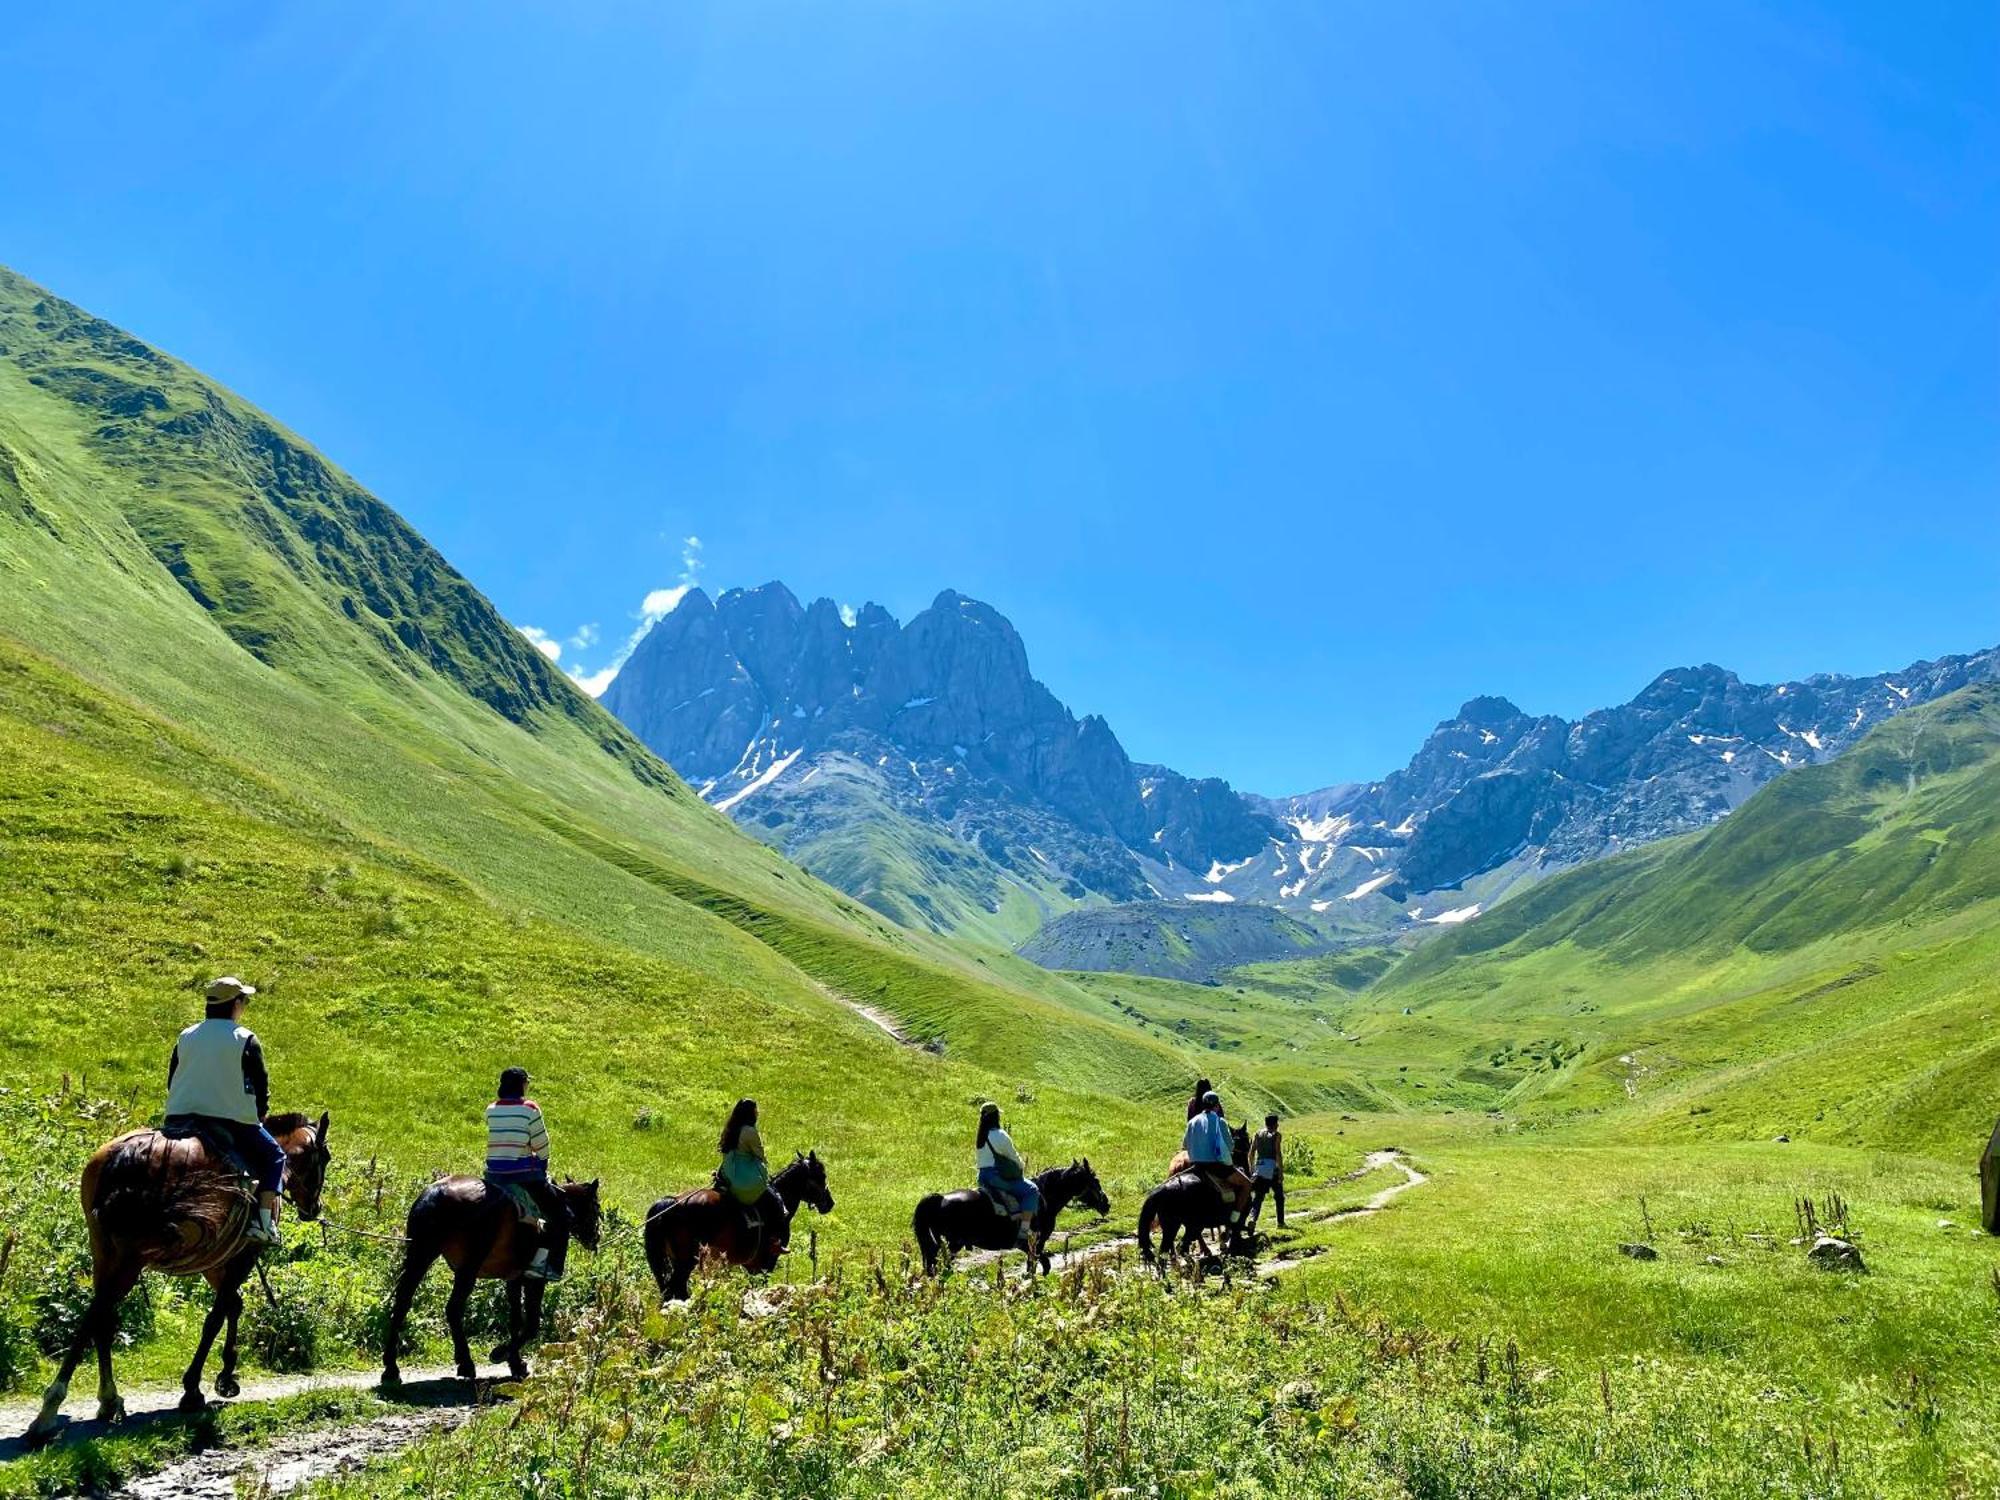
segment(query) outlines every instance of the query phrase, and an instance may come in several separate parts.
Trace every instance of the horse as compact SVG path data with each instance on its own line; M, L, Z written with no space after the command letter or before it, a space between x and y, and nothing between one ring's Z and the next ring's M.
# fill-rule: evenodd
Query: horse
M664 1301L685 1300L692 1272L703 1251L715 1253L728 1263L767 1273L789 1246L789 1227L801 1200L823 1214L832 1212L835 1202L827 1187L825 1167L814 1152L798 1156L772 1176L769 1186L784 1208L780 1223L764 1225L760 1233L748 1233L739 1204L713 1187L658 1200L649 1211L643 1232L647 1260Z
M1161 1255L1170 1259L1175 1252L1177 1235L1183 1253L1200 1243L1206 1250L1204 1230L1226 1227L1232 1200L1225 1198L1205 1177L1190 1168L1185 1152L1177 1152L1167 1181L1145 1198L1138 1224L1138 1246L1142 1260L1151 1264L1155 1260L1151 1239L1152 1226L1157 1222L1162 1232ZM1247 1171L1251 1136L1246 1125L1232 1127L1232 1165ZM1242 1252L1247 1245L1240 1222L1224 1252Z
M946 1194L931 1193L920 1200L911 1221L927 1274L941 1274L960 1250L970 1247L1003 1251L1019 1248L1016 1218L998 1212L984 1191L966 1188ZM1110 1213L1110 1204L1087 1158L1034 1175L1041 1199L1031 1225L1034 1248L1029 1258L1030 1276L1038 1265L1044 1274L1052 1268L1046 1242L1061 1212L1077 1201L1101 1216Z
M411 1302L430 1268L442 1256L454 1274L446 1309L458 1378L472 1381L477 1375L464 1330L464 1312L477 1280L501 1280L507 1285L509 1339L492 1352L493 1361L506 1363L514 1380L528 1375L521 1350L539 1329L546 1281L524 1277L537 1246L535 1236L526 1232L510 1196L479 1177L458 1175L441 1178L419 1194L406 1220L407 1247L394 1291L384 1342L383 1386L393 1388L401 1383L398 1353ZM567 1211L568 1227L558 1226L550 1257L559 1264L564 1241L571 1236L594 1253L599 1245L602 1213L597 1179L584 1183L566 1181L556 1189Z
M111 1354L119 1306L148 1268L174 1276L203 1275L215 1292L194 1356L183 1377L182 1412L205 1411L201 1375L217 1334L227 1324L215 1392L225 1398L237 1396L238 1321L243 1307L240 1289L266 1246L247 1237L257 1202L239 1166L218 1154L201 1134L171 1136L150 1128L126 1133L97 1149L83 1168L79 1196L89 1227L94 1293L25 1439L32 1444L45 1441L57 1430L72 1377L87 1345L95 1343L99 1376L98 1421L118 1422L126 1412L113 1375ZM318 1219L330 1152L326 1144L331 1118L323 1112L316 1124L303 1114L270 1115L264 1123L286 1154L285 1193L302 1222Z

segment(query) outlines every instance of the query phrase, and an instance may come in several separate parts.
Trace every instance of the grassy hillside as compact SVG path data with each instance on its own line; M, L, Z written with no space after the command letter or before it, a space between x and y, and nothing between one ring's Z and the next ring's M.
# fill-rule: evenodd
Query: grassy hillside
M285 1095L352 1119L352 1144L421 1166L471 1159L484 1076L504 1056L533 1068L577 1168L606 1164L632 1197L698 1170L718 1115L738 1092L767 1096L775 1143L824 1143L850 1178L957 1175L968 1099L1019 1096L1030 1150L1126 1149L1131 1164L1159 1155L1128 1100L1178 1097L1194 1065L1178 1043L1096 1014L1065 982L1002 954L982 954L902 931L734 830L552 667L395 515L289 433L194 372L12 275L0 274L0 724L16 774L0 793L0 908L7 951L0 1000L20 1021L0 1043L0 1069L32 1086L78 1071L147 1107L167 1040L190 1011L190 985L210 969L239 969L268 988L258 1012ZM898 1046L842 1000L889 1013L934 1052ZM886 1202L855 1210L884 1234L905 1210Z

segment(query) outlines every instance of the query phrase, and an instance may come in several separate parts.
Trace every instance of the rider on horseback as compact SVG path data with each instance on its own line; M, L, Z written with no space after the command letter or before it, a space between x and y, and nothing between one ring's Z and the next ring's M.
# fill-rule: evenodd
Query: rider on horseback
M1024 1160L1001 1123L1001 1113L997 1103L987 1102L981 1105L977 1131L975 1160L979 1187L999 1202L1018 1222L1020 1243L1027 1245L1034 1217L1040 1206L1039 1188L1027 1175Z
M1251 1191L1251 1180L1232 1161L1233 1140L1231 1130L1223 1116L1218 1095L1210 1089L1203 1094L1203 1111L1187 1123L1183 1146L1192 1170L1213 1186L1223 1199L1231 1204L1228 1222L1232 1235L1239 1232Z
M1203 1112L1212 1091L1212 1083L1205 1077L1198 1080L1187 1106L1186 1117L1189 1122L1197 1119Z
M500 1076L496 1100L486 1107L487 1150L484 1176L488 1184L518 1204L523 1195L539 1216L525 1220L537 1236L537 1248L524 1274L532 1280L561 1279L561 1257L552 1259L552 1248L567 1244L568 1213L548 1174L549 1136L539 1106L525 1096L530 1080L525 1068L509 1067Z
M240 1020L254 988L231 976L212 980L205 990L205 1018L180 1032L170 1061L164 1132L169 1135L197 1134L205 1126L226 1137L248 1164L256 1181L259 1208L255 1222L244 1231L248 1238L273 1247L280 1242L276 1216L286 1161L284 1150L262 1123L268 1111L269 1079L258 1039Z
M772 1189L764 1148L757 1128L758 1110L755 1100L746 1098L736 1102L718 1142L722 1158L714 1181L717 1189L730 1195L746 1211L746 1218L760 1229L787 1225L787 1208Z

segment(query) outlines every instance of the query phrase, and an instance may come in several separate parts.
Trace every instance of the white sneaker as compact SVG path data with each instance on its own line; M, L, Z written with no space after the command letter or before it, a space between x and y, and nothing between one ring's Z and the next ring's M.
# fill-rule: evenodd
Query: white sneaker
M246 1230L246 1237L252 1241L273 1247L280 1247L281 1239L275 1217L270 1210L259 1208L255 1218Z

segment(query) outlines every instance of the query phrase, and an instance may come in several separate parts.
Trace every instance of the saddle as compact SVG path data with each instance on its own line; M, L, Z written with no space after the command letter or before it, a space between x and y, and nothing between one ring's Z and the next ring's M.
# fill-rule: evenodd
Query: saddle
M544 1218L540 1206L526 1188L520 1183L485 1177L484 1181L490 1190L499 1192L513 1207L518 1221L523 1224L532 1224Z
M229 1173L240 1179L245 1191L254 1191L256 1171L236 1147L234 1136L205 1117L186 1116L174 1118L159 1129L158 1134L164 1140L172 1142L195 1141L207 1156L210 1170Z
M999 1217L1011 1218L1015 1211L1001 1194L996 1190L983 1185L976 1185L975 1189Z

